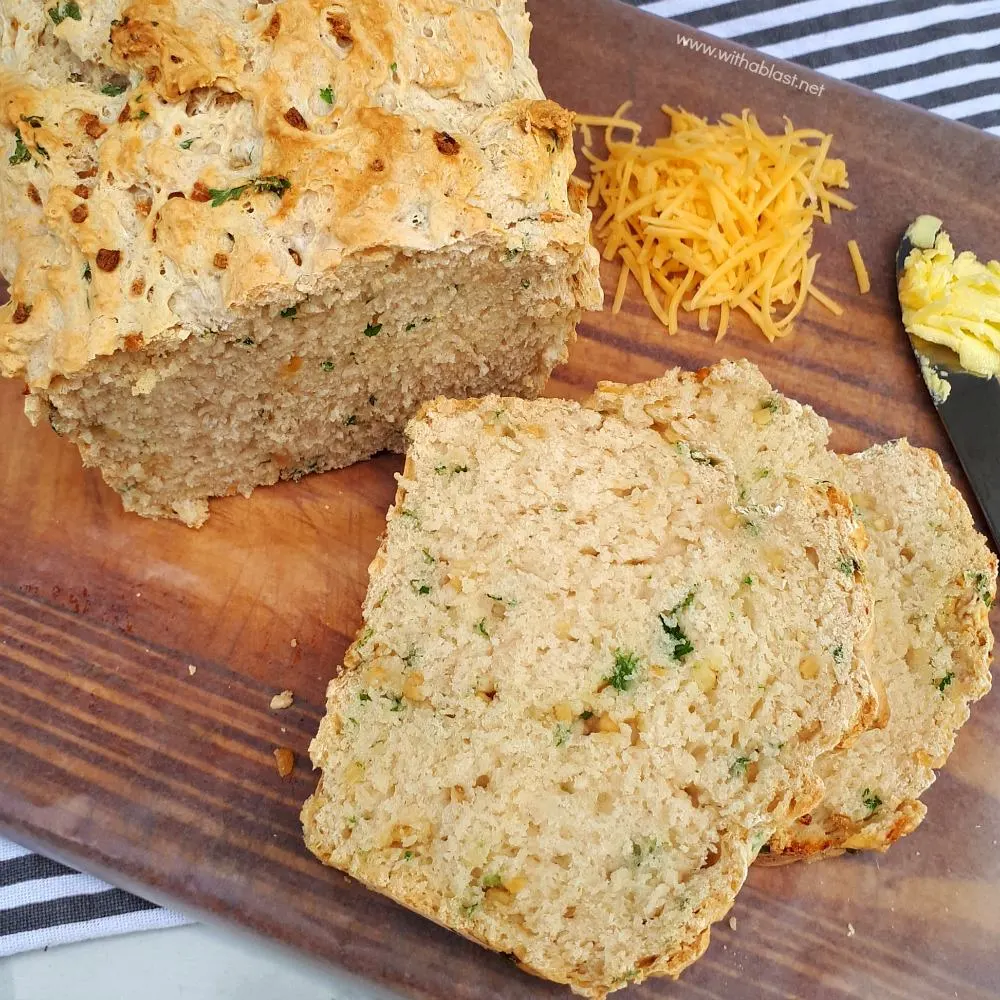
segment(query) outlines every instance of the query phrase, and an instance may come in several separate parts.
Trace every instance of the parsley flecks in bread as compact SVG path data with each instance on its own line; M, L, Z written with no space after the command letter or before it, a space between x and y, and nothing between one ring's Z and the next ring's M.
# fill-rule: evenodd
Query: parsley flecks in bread
M446 6L397 0L341 10L303 0L271 5L163 2L56 4L9 0L0 30L0 270L11 283L11 303L0 309L0 373L27 381L26 412L79 444L85 463L98 466L130 510L200 524L208 514L207 498L332 468L402 444L402 427L421 402L438 394L535 394L555 364L564 359L581 310L601 303L596 251L587 243L590 214L572 177L572 114L544 98L528 55L529 23L522 0L471 0Z
M826 571L840 557L860 558L859 537L847 500L829 485L797 484L774 472L782 502L749 510L729 456L694 433L680 437L658 422L659 407L636 387L607 393L602 405L500 398L432 402L407 428L411 443L382 547L372 563L362 631L328 690L328 710L310 752L323 777L303 811L306 842L317 856L402 903L497 950L511 952L524 967L594 997L652 975L677 974L707 947L709 926L727 912L759 847L780 827L816 803L822 790L811 772L816 758L862 728L874 698L858 653L870 626L870 602L864 578Z
M704 449L724 449L739 480L745 510L777 502L775 486L790 474L811 483L830 482L851 497L868 542L860 558L845 551L827 564L816 550L808 555L832 576L865 576L873 591L874 609L868 666L883 695L876 726L820 761L816 771L827 787L824 801L788 830L773 837L767 858L791 859L858 848L883 849L918 825L927 810L918 800L950 753L958 730L969 717L968 705L989 691L993 638L987 616L996 592L997 563L935 453L899 442L875 446L860 454L839 456L827 449L829 426L812 409L777 394L754 366L745 362L724 362L697 374L674 371L647 385L646 397L664 402L659 418L669 434L698 437ZM848 652L838 644L828 652L839 663Z

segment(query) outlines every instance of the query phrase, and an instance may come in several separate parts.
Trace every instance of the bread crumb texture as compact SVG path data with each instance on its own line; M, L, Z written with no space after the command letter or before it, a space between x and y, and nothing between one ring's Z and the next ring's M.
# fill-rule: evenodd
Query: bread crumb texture
M815 761L869 724L876 699L863 661L872 609L864 573L838 571L840 563L861 567L863 537L846 499L836 488L783 475L749 403L739 423L739 446L772 466L773 474L750 483L723 438L659 395L653 385L605 388L590 403L506 398L432 402L408 427L410 446L382 546L371 567L362 629L328 691L328 709L310 753L323 776L302 812L307 844L319 858L428 917L515 958L522 967L595 997L653 975L676 975L707 948L710 924L726 915L756 853L776 831L817 804L823 790L813 774ZM705 373L673 377L693 401L715 392ZM789 406L789 425L821 440L812 411ZM719 378L746 372L743 366L719 366Z
M134 511L200 523L207 515L206 498L345 464L401 442L401 429L420 402L438 393L535 392L566 351L581 309L601 303L595 252L588 242L589 212L573 182L572 115L544 98L528 54L530 26L522 1L361 0L346 6L302 0L181 3L170 0L57 5L11 0L0 25L0 225L0 269L11 284L11 302L0 310L0 371L28 384L27 413L70 437Z
M773 838L762 859L789 860L856 849L883 849L918 826L927 809L917 800L934 780L934 769L943 766L973 702L989 692L993 636L987 619L996 593L997 562L935 452L910 446L905 440L875 446L859 454L839 456L828 450L829 425L813 410L775 392L753 365L742 362L718 365L693 377L677 371L624 395L633 410L639 400L658 395L673 415L673 426L688 437L696 431L706 446L726 446L749 503L760 502L760 493L790 475L812 483L828 482L849 499L864 530L863 553L857 565L845 559L828 568L831 572L866 576L872 591L874 611L868 658L879 699L869 730L821 759L816 769L826 788L823 802ZM620 386L601 386L596 397L619 394ZM848 651L834 648L830 653L844 659ZM818 561L818 553L807 550L807 558ZM750 423L754 433L740 433Z

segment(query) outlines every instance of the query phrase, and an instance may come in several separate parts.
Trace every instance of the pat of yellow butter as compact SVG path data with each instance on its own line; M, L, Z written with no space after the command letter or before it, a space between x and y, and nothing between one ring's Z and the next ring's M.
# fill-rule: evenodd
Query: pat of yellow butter
M1000 375L1000 261L982 263L971 252L955 253L948 234L941 230L932 248L912 250L906 260L898 286L904 325L908 331L928 341L946 346L957 354L962 367L972 373L990 377Z

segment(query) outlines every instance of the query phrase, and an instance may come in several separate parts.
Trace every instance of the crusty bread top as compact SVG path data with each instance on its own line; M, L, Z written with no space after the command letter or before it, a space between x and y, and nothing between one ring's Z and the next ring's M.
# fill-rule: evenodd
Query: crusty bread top
M261 307L278 311L323 288L346 254L431 251L461 240L490 240L510 254L544 252L547 246L586 247L589 212L568 189L574 164L570 113L544 99L527 52L530 27L523 0L363 0L347 5L298 0L261 5L244 0L87 2L72 6L80 19L65 14L63 0L9 0L0 23L0 229L0 269L11 282L11 302L0 310L0 371L45 387L53 375L77 373L98 355L159 339L184 339L193 331L223 329L239 312ZM249 185L240 196L214 207L205 192ZM584 306L599 303L599 287L591 279L579 290Z
M989 664L994 640L987 617L996 592L997 560L975 528L968 507L951 482L936 453L898 441L842 458L834 478L852 497L871 539L865 558L874 599L872 674L887 693L887 711L881 725L862 734L852 746L822 757L817 769L826 789L822 803L771 842L772 854L801 857L850 849L884 849L919 825L927 809L917 798L929 787L952 750L957 732L969 717L969 703L985 695L990 687Z
M650 975L678 972L704 950L710 924L728 910L756 851L775 829L816 802L820 790L810 771L816 756L855 731L871 690L854 654L869 629L868 592L857 575L828 569L859 558L854 522L842 497L827 485L786 486L779 503L747 509L726 455L701 451L697 438L681 439L659 424L655 402L633 411L625 389L600 412L560 400L436 401L409 427L411 446L383 546L372 565L362 631L328 691L328 711L310 751L323 779L303 812L307 842L315 854L420 912L500 950L512 952L529 968L592 997Z

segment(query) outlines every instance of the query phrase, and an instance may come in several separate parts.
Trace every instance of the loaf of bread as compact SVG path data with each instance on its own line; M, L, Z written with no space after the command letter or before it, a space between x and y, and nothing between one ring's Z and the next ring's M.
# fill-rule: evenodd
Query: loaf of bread
M968 705L989 691L993 638L987 617L996 592L997 562L934 451L910 447L905 441L876 446L858 455L839 456L828 450L829 425L815 411L775 392L754 365L727 361L697 374L675 370L641 388L631 389L632 405L656 398L668 409L670 428L683 435L695 427L706 447L722 449L731 457L747 503L773 502L775 474L811 482L831 481L852 499L868 540L859 568L845 563L827 568L830 572L865 573L873 592L874 608L870 668L882 700L876 724L849 746L824 755L816 769L826 788L823 802L770 841L766 859L782 861L865 848L882 850L917 826L927 811L918 798L934 781L934 769L943 766L968 715ZM600 388L594 399L616 398L619 386Z
M337 4L298 0L261 4L151 0L75 3L9 0L0 19L0 270L10 282L11 302L0 310L0 372L27 382L26 413L74 441L131 510L200 525L208 514L207 498L339 466L402 444L401 428L422 401L438 394L534 394L567 351L581 310L601 303L596 253L588 242L589 212L573 183L572 115L543 97L528 53L529 23L522 0Z
M693 421L678 432L662 402L640 388L607 387L595 404L490 397L464 402L437 400L409 425L410 447L384 541L371 567L363 627L328 691L328 710L310 752L323 775L302 813L307 845L319 858L433 920L516 958L523 967L593 997L654 975L675 975L706 949L710 925L727 912L758 850L778 829L817 804L822 790L812 771L817 757L855 735L870 722L875 699L861 655L870 626L870 596L861 574L834 569L859 563L861 537L846 498L830 484L795 483L775 469L769 498L749 502L728 455Z

